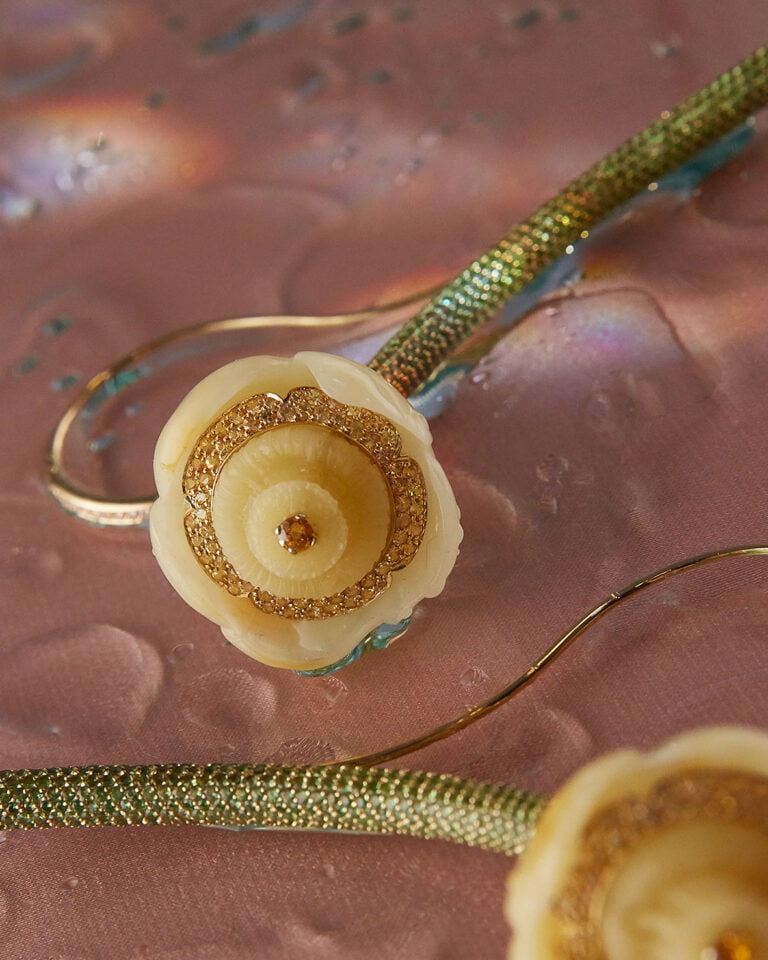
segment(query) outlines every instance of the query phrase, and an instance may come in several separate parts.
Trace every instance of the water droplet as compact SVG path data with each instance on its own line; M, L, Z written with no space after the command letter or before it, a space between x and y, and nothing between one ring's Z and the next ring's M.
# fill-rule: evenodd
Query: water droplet
M488 374L485 370L478 370L470 375L470 382L474 384L479 384L483 383L487 380Z
M285 955L293 955L323 957L328 957L338 954L338 946L333 929L328 929L326 920L323 918L318 921L306 920L289 920L283 925L282 932L284 939Z
M337 873L335 865L328 863L322 865L322 868L324 875L330 879L335 879Z
M63 887L68 890L72 890L76 888L79 884L79 879L76 877L70 877L63 881Z
M297 737L283 742L276 751L266 758L265 762L283 764L315 764L337 759L339 755L338 751L330 742L304 737Z
M426 149L430 149L436 146L443 138L443 132L439 129L430 129L419 136L417 142L420 147Z
M325 698L329 705L334 706L347 696L349 692L347 685L336 676L328 676L323 679L323 693Z
M115 434L110 431L108 431L92 439L88 443L88 448L93 452L101 452L109 448L115 441Z
M659 59L665 59L674 56L678 51L678 46L675 44L656 41L650 43L651 52Z
M40 362L40 357L36 355L31 355L24 358L13 368L12 372L14 376L22 376L30 372L36 368Z
M553 317L557 316L560 312L560 307L553 305L551 305L546 307L544 311L545 315L549 317Z
M58 575L63 569L63 559L57 551L51 548L44 548L28 542L8 547L0 553L0 579L10 579L36 573L40 573L50 576Z
M263 677L253 676L243 669L235 668L221 668L201 675L180 688L178 696L180 712L193 728L189 734L195 737L194 727L200 727L226 735L228 741L237 746L245 743L252 745L253 738L275 715L277 708L277 693L273 684Z
M78 152L75 158L76 165L82 169L90 169L94 167L97 161L96 153L93 150L87 149Z
M459 681L462 686L466 688L475 687L481 685L489 680L489 675L484 671L477 667L471 666L462 673Z
M71 192L74 188L75 185L73 177L69 171L64 170L56 173L54 180L56 186L60 192L65 193Z
M0 658L0 723L12 730L42 737L55 736L78 742L106 745L135 734L143 722L162 685L162 664L153 647L146 641L111 625L86 624L34 636L5 650Z
M74 387L79 382L79 376L74 374L68 374L51 381L50 386L53 391L60 392L66 391Z
M170 663L178 663L187 658L191 654L194 649L194 643L190 642L183 642L174 646L167 658Z
M0 219L9 222L25 220L30 218L39 212L42 207L42 203L39 199L5 187L0 187Z
M56 337L67 331L72 326L72 318L65 314L61 314L52 318L45 323L43 327L43 334L48 337Z

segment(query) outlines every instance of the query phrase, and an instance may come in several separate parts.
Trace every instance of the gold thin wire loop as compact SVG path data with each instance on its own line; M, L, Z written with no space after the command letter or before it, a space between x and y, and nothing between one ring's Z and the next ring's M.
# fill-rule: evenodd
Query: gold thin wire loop
M768 545L748 545L708 552L673 563L635 581L622 589L612 593L571 626L558 640L523 673L509 684L481 703L470 708L461 715L415 737L378 751L329 762L323 766L337 766L343 764L366 766L381 764L417 751L454 735L497 709L509 701L541 674L551 664L580 636L607 613L640 592L670 577L708 563L741 556L768 556Z
M319 328L344 327L414 307L429 296L429 291L423 292L393 303L360 311L328 316L265 316L237 318L203 322L168 333L137 348L91 378L60 418L51 438L46 457L48 491L66 512L89 523L113 527L146 526L155 495L148 495L123 499L108 498L86 491L67 477L63 464L64 446L70 430L81 413L104 386L162 349L195 339L221 333L274 328Z

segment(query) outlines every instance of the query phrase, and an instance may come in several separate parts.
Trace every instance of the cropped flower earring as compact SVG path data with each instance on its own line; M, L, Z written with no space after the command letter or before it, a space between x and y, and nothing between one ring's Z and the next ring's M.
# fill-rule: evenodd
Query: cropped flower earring
M758 960L768 949L768 736L760 731L728 727L699 730L680 736L647 755L623 750L603 757L579 771L545 809L532 840L510 878L506 912L515 934L510 960L752 960Z

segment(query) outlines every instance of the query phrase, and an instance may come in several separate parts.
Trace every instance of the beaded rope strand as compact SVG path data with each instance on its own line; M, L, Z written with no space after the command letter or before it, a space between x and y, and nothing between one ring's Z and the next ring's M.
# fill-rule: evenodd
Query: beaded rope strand
M404 835L448 840L512 855L523 849L544 802L542 797L512 788L436 774L346 766L317 768L265 765L205 765L172 764L147 766L111 766L0 772L0 825L1 829L148 824L178 824Z

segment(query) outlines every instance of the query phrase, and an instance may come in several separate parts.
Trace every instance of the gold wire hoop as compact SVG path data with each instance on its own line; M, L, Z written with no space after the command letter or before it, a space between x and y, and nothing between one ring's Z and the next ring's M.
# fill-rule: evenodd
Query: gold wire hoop
M86 490L67 476L64 465L64 446L73 424L98 394L100 390L161 350L188 341L221 333L276 328L341 328L414 308L428 297L432 291L423 291L406 299L366 310L327 316L265 316L238 318L204 322L170 332L133 350L108 367L93 376L62 415L54 430L45 456L47 489L56 502L69 514L90 524L111 527L146 527L155 495L148 495L123 499L106 497Z

